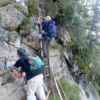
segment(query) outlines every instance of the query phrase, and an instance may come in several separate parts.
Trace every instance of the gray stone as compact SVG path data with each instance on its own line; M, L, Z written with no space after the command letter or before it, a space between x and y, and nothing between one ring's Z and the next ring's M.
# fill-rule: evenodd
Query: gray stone
M19 48L21 44L21 37L17 34L19 33L16 33L15 31L13 32L8 33L10 34L10 38L8 42L12 45L17 48Z
M59 50L55 49L51 49L50 52L50 57L59 56L60 58L60 54Z
M3 78L1 76L0 79L0 88L3 82Z
M0 58L0 75L2 75L5 71L6 70L5 65L5 58Z
M40 43L38 39L37 40L33 40L33 38L31 37L27 37L29 38L23 38L23 43L24 43L30 46L36 50L39 50L40 48Z
M26 52L26 54L27 54L31 55L32 53L32 55L36 53L35 50L34 50L30 47L24 44L22 44L21 47L25 48Z
M10 32L0 27L0 40L3 40L8 41L8 35Z
M0 40L0 57L8 57L9 55L9 45L5 42Z
M52 38L52 40L50 44L51 47L53 47L57 44L55 38Z
M17 49L10 45L9 46L9 57L17 57Z
M19 87L19 83L18 85L15 81L14 83L9 83L1 87L0 88L0 100L21 100L25 97L25 93L22 88L23 87Z
M18 25L20 25L25 18L25 15L23 14L14 7L12 5L8 5L4 7L1 7L0 10L0 27L2 27L8 29L14 29L18 27Z
M4 100L25 100L25 97L26 95L22 87L19 87L18 90L17 88L15 92L12 93L14 94L12 94L6 99Z
M53 49L51 49L50 52L50 67L52 67L54 71L54 73L56 73L61 72L61 68L59 67L61 67L61 63L60 54L59 50Z
M15 47L20 47L20 41L21 41L20 37L17 32L13 31L15 32L11 32L4 29L0 27L0 40L5 41L14 46Z
M68 42L72 41L71 40L71 38L68 31L65 27L61 26L57 26L58 35L58 39L59 37L62 42L64 46L68 46Z
M27 2L27 0L0 0L0 6L3 6L8 4L12 4L13 6L17 8L24 13L28 13Z
M23 38L23 43L24 43L28 45L37 50L40 49L40 38L38 36L34 35L30 35L26 38Z
M7 57L5 58L17 57L17 50L14 46L6 44L8 43L4 41L2 41L0 39L0 57Z
M37 25L37 18L34 16L30 18L31 26L33 26L33 27Z
M38 26L36 26L36 30L31 29L30 32L30 34L26 37L23 38L23 43L27 44L28 45L37 50L40 49L40 42L41 34L40 36Z

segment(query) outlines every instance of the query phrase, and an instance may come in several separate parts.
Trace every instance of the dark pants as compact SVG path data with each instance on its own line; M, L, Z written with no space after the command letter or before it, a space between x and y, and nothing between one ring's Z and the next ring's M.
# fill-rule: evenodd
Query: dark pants
M43 43L42 41L43 45L43 51L44 57L47 57L48 59L49 55L50 43L52 39L51 37L47 37L43 36Z

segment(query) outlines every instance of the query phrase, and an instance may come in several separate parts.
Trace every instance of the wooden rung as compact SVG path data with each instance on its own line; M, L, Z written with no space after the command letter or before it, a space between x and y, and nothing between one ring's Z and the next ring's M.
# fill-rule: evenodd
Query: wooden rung
M38 16L43 19L45 19L41 16Z
M45 66L46 68L50 66Z
M47 75L44 76L46 77L51 76L49 75L51 74L47 74Z

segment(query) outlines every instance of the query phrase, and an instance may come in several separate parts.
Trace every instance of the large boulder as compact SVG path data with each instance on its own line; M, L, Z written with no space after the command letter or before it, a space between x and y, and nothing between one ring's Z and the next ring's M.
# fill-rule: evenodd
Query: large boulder
M5 41L10 44L14 46L15 47L20 47L20 43L21 39L17 32L11 32L0 27L0 40Z
M5 41L1 41L0 39L0 57L8 57L9 55L9 46Z
M68 42L72 41L71 40L71 38L68 31L65 27L59 25L58 27L57 25L58 38L62 41L63 45L64 46L68 46Z
M15 7L19 9L21 10L19 11L22 11L24 13L28 13L27 2L27 0L0 0L0 5L1 7L7 5L7 4L11 4Z
M0 100L23 100L24 99L26 94L25 95L25 91L23 91L22 86L19 86L18 82L13 82L15 83L9 83L1 87L0 88Z
M25 38L24 36L23 40L23 44L24 43L28 45L37 50L40 48L40 41L41 35L39 34L38 27L36 27L36 30L31 29L30 32L30 34Z
M54 71L54 73L56 73L61 72L61 68L59 67L61 67L61 63L60 54L59 50L53 49L51 49L50 52L50 68L51 66Z
M5 72L7 71L5 67L5 58L0 58L0 75L1 75Z
M8 29L14 29L18 27L22 22L25 18L25 15L23 14L14 7L13 6L9 4L10 5L4 6L6 7L1 7L0 10L0 27L2 27Z
M36 52L37 51L33 50L33 48L25 44L22 44L21 47L25 48L26 52L26 54L30 55L34 55Z
M51 47L54 47L57 43L55 39L56 38L52 38L52 40L50 44Z
M0 39L0 57L4 57L8 58L8 57L12 58L10 57L17 57L17 48L13 47L15 46L9 45L6 43L8 42L2 41Z

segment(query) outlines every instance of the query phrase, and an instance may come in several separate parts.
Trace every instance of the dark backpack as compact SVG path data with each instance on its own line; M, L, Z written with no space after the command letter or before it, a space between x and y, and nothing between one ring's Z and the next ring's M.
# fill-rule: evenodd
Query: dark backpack
M44 64L42 60L36 55L32 55L28 56L22 57L25 58L30 65L29 67L30 67L29 71L30 69L29 73L34 73L35 70L40 68L44 66Z
M57 35L56 30L56 28L55 21L51 20L48 22L48 30L47 35L50 37L55 37Z

